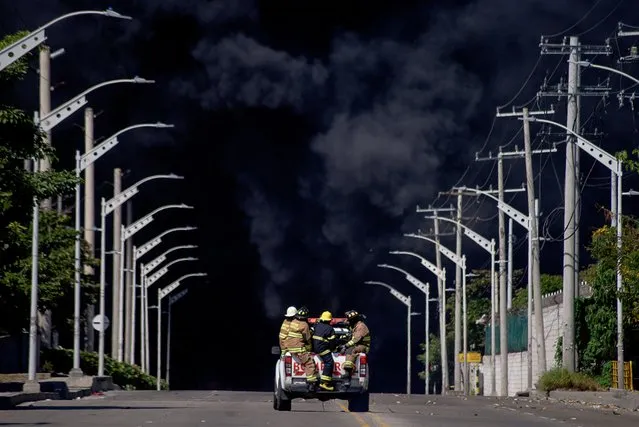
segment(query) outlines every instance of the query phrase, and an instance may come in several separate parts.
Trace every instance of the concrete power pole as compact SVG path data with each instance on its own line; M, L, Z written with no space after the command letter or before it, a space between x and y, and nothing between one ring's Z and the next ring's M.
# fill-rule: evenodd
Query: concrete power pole
M39 111L40 117L46 116L51 110L51 78L50 59L51 61L50 49L48 46L42 45L39 52ZM38 310L38 321L42 342L45 347L50 347L52 342L52 315L51 310L46 310L43 314ZM50 170L50 160L45 157L39 161L39 172L45 172ZM52 204L50 199L40 201L40 207L44 210L51 210ZM51 146L51 131L47 131L45 135L46 143Z
M447 393L449 388L448 367L447 347L446 342L446 303L445 288L446 284L438 277L438 286L440 305L440 346L442 370L442 396ZM436 265L439 270L441 270L441 254L439 250L439 221L436 217L434 221L434 230L437 242L436 261ZM456 365L458 362L456 356L455 358ZM437 216L437 211L435 211L435 216Z
M455 324L454 361L455 359L454 381L455 391L461 391L461 368L459 360L459 355L462 349L461 343L462 339L462 314L461 310L462 300L462 284L464 283L462 275L462 268L456 264L455 285ZM455 234L456 236L456 255L460 260L462 257L462 238L463 234L461 226L457 226ZM456 220L461 225L463 211L462 200L463 200L461 192L457 193L457 205ZM464 390L469 390L468 386L469 380L467 376L468 372L464 371ZM467 366L467 361L464 359L464 366Z
M500 396L508 396L508 359L507 304L506 262L506 245L505 214L501 209L498 209L499 229L499 303L500 337L500 359L501 367L500 390ZM503 158L500 156L498 160L498 197L500 202L504 203L504 186L503 163Z
M575 371L576 359L574 320L574 298L578 284L579 264L579 207L580 203L579 176L579 151L575 144L575 137L567 133L565 178L564 187L564 235L563 276L563 349L562 366L570 371ZM540 46L542 54L569 55L568 82L554 85L557 89L547 90L552 83L547 84L538 95L554 97L567 97L567 127L575 132L580 133L580 124L579 113L581 96L601 97L612 89L603 85L586 88L580 86L579 70L580 66L576 62L582 60L582 55L611 55L613 51L610 45L581 45L578 37L571 36L568 43L549 43L548 39L542 36Z
M117 359L118 353L118 346L119 316L118 312L120 297L120 251L123 250L121 246L121 226L122 222L121 209L119 205L113 212L113 258L112 266L113 270L112 279L112 307L111 354L113 359ZM121 180L122 176L122 172L120 168L114 168L114 197L122 191L122 185Z
M84 203L84 239L88 243L91 257L95 255L95 182L94 165L92 164L85 168ZM89 152L94 146L94 114L92 108L86 108L84 116L85 124L84 128L85 136L85 153ZM92 325L95 309L92 304L86 308L87 320L85 326L85 332L87 340L87 350L92 351L94 346L94 339L95 335ZM85 274L94 274L94 269L89 266L84 266L84 270Z
M125 253L126 257L126 264L125 269L126 273L125 278L125 328L126 333L125 338L125 355L124 353L125 362L132 363L131 356L133 353L131 350L132 342L130 338L136 332L132 330L134 328L133 321L133 305L136 301L133 301L133 273L132 266L133 252L132 248L133 244L132 239L126 239L126 249ZM133 223L133 210L131 200L126 202L126 225L129 226Z
M529 210L532 255L532 285L534 305L534 315L537 337L538 371L540 375L546 372L545 330L543 320L543 310L541 294L539 254L539 239L537 223L537 218L535 206L534 181L532 162L532 153L530 137L530 128L528 118L528 108L523 108L523 115L526 173L528 206Z

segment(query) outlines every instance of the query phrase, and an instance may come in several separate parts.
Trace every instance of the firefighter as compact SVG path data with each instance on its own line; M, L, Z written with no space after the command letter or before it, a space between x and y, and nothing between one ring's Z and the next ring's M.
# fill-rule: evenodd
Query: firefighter
M336 337L334 329L330 324L333 315L328 311L324 311L321 315L316 324L314 329L313 340L313 352L317 354L322 360L324 365L323 370L321 374L319 387L324 390L329 391L335 391L332 382L332 377L334 362L332 354L336 347Z
M282 356L287 352L286 345L286 339L288 335L290 325L293 319L297 313L296 307L291 306L286 309L285 318L281 326L279 334L279 343Z
M304 367L307 383L309 387L309 391L315 391L317 386L317 377L316 366L312 355L310 352L312 348L312 334L307 320L308 316L308 309L302 306L297 312L294 319L290 323L288 335L285 344L288 351L295 356Z
M345 353L344 369L345 373L342 376L346 384L350 383L351 376L355 366L355 361L359 353L369 353L370 351L371 338L369 329L363 321L363 315L354 310L350 310L345 313L345 315L348 320L352 334L351 339L339 348L339 353Z

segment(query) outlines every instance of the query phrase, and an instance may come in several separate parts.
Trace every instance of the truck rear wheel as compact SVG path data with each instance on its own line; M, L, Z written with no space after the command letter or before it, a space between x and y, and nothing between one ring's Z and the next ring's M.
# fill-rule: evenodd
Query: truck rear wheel
M273 408L278 411L291 411L292 401L286 397L284 393L278 385L276 385L273 397Z
M355 395L349 399L348 404L348 408L349 412L369 412L369 392L364 393Z

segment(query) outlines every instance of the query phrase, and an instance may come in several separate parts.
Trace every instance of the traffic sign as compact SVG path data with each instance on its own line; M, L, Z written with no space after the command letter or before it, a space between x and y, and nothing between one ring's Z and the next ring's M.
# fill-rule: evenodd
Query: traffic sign
M110 322L108 317L104 315L100 314L97 314L93 319L92 323L93 327L95 330L100 332L109 328Z

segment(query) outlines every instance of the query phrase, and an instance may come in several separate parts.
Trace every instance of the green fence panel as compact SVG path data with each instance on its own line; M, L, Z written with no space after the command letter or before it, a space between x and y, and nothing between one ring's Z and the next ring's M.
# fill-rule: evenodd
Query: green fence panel
M508 352L513 353L527 351L528 333L528 320L526 315L509 314L507 318L507 325L508 331L507 335L508 341ZM490 324L486 327L485 346L485 355L491 355L491 329ZM500 354L500 328L498 322L495 327L496 354Z

